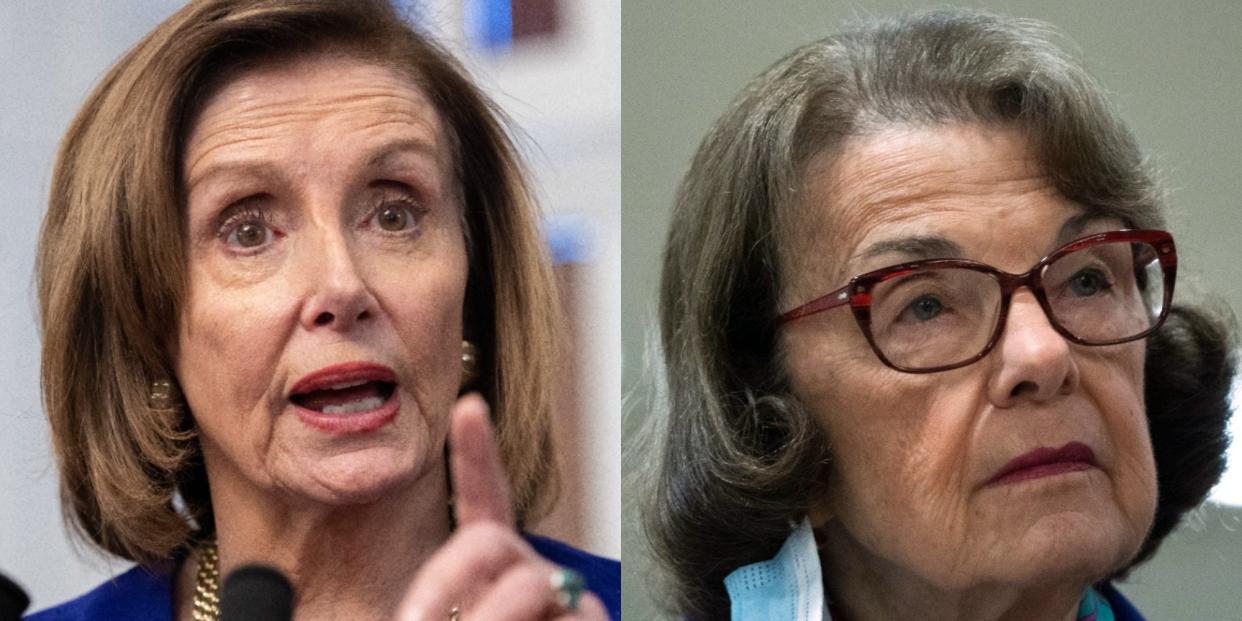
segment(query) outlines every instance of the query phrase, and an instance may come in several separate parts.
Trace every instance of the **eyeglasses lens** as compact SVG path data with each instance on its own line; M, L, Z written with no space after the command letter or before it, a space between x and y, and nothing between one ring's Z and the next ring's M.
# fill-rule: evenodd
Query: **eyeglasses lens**
M1068 332L1087 343L1104 343L1121 340L1146 332L1160 315L1164 294L1163 274L1154 248L1148 244L1121 242L1091 246L1065 256L1048 266L1042 277L1047 297L1056 319Z
M947 267L923 269L895 276L878 283L871 292L871 336L878 350L894 365L914 370L951 366L973 358L985 349L999 324L1002 293L999 280L989 273L965 268ZM1133 338L1149 330L1162 314L1165 282L1155 248L1148 244L1123 241L1091 245L1061 257L1045 267L1040 277L1054 320L1066 331L1087 344L1106 344Z

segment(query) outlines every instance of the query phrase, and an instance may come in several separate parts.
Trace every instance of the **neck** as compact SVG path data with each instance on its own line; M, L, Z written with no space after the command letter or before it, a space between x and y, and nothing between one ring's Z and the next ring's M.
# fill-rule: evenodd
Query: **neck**
M964 589L941 588L925 578L871 553L846 534L830 528L819 534L821 566L825 580L825 594L831 603L833 621L866 621L909 617L910 611L919 611L919 618L931 621L970 620L997 621L1076 621L1079 603L1088 585L1076 580L1018 587L1011 585L989 583Z
M328 506L283 498L269 490L260 490L244 485L217 484L213 477L211 487L222 578L241 565L260 562L278 568L292 583L295 594L295 620L304 621L319 619L363 619L392 618L417 569L451 534L445 469L442 464L407 486L385 494L377 501L360 505ZM198 558L196 553L184 564L178 577L178 618L189 620Z

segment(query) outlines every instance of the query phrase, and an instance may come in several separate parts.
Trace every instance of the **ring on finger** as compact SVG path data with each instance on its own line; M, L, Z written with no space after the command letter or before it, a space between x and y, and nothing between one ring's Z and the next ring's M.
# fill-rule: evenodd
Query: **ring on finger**
M566 611L575 611L585 586L585 582L582 575L574 570L563 567L559 567L549 575L549 584L553 592L554 598L558 605Z

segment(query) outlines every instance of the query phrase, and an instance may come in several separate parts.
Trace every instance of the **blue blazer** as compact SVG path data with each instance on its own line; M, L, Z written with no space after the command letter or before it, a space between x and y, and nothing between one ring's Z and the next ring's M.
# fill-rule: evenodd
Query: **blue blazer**
M26 617L30 621L173 621L173 570L154 571L138 566L106 582L83 596L68 602ZM587 588L601 599L613 621L621 620L621 583L620 562L596 556L555 540L530 534L524 536L538 553L554 563L575 570L584 576Z
M1096 590L1100 592L1108 601L1113 612L1115 621L1146 621L1140 613L1114 586L1111 582L1103 582L1095 585Z

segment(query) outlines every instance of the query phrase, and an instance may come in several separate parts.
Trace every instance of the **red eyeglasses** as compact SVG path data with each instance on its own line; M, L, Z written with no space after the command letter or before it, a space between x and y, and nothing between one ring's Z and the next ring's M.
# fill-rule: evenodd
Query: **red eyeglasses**
M1023 274L1010 274L983 263L960 259L932 259L906 263L868 272L852 278L847 285L778 316L778 325L848 304L859 326L879 359L891 368L908 373L931 373L962 367L984 358L1000 339L1013 292L1022 287L1030 288L1057 332L1073 343L1094 346L1115 345L1146 337L1162 326L1171 303L1177 266L1177 252L1171 234L1157 230L1121 230L1087 236L1071 242L1052 252Z

